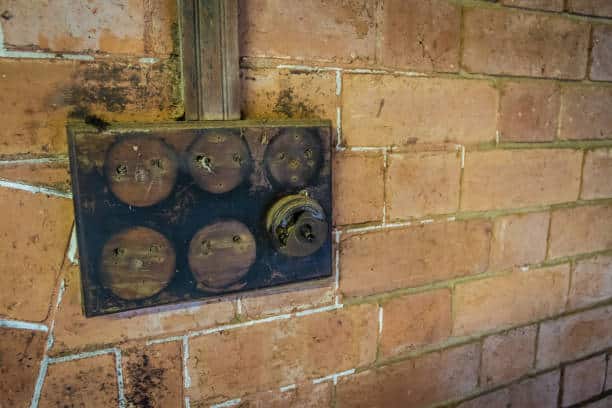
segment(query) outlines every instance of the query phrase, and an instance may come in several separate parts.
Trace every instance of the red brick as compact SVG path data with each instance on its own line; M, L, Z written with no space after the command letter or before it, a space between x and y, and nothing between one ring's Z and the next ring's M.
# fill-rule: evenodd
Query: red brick
M589 36L590 28L589 24L556 16L520 11L483 8L466 8L464 12L464 41L462 62L468 71L492 74L502 74L522 76L580 79L584 78L586 71Z
M392 365L373 369L340 379L336 391L337 404L341 407L369 407L402 408L421 407L460 397L467 394L477 387L479 348L475 343L463 346L432 353L418 358Z
M569 265L561 265L553 267L524 271L515 271L508 275L498 276L456 285L455 289L453 310L455 315L453 335L462 335L499 328L518 325L557 315L563 311L567 297L569 282Z
M592 150L586 152L583 173L583 178L581 198L586 199L595 199L612 197L612 183L609 182L612 180L612 149L607 148Z
M380 61L385 66L423 71L456 72L459 68L460 28L461 11L458 6L443 0L386 0L383 6L382 40Z
M612 17L612 4L607 0L567 0L567 10L574 13L580 14L597 16L606 17Z
M572 86L568 86L562 89L562 97L560 119L560 139L580 140L612 139L612 112L609 108L612 104L612 88L606 87Z
M487 269L491 226L490 222L484 219L465 222L438 223L359 235L350 235L344 238L341 243L340 266L340 289L346 296L358 296L388 291L401 288L418 286L459 277L482 273Z
M383 304L383 329L381 334L380 349L384 358L413 350L418 347L437 343L449 337L452 325L451 320L451 294L449 289L442 289L395 298Z
M550 232L548 257L552 259L566 256L570 256L582 253L589 253L608 249L612 249L612 206L608 205L588 206L556 210L552 212Z
M47 373L42 390L39 404L39 408L49 408L62 406L87 407L109 407L118 405L118 385L116 376L115 357L113 353L97 356L48 365Z
M568 305L572 308L578 308L583 307L612 298L612 257L608 256L600 256L595 258L586 260L578 261L575 265L573 273Z
M234 304L229 301L207 304L195 303L188 305L183 305L179 310L175 307L167 307L151 308L145 311L139 311L89 318L85 318L82 311L79 270L77 266L66 266L65 281L66 289L61 303L55 317L55 321L53 354L63 354L70 352L95 349L116 343L153 337L159 337L172 335L190 330L198 330L229 322L234 316Z
M612 307L608 306L563 317L556 320L541 323L538 340L537 369L554 366L564 361L568 361L585 356L612 346Z
M377 305L361 305L345 308L337 312L321 313L251 326L190 339L190 351L189 370L192 382L189 392L192 400L209 403L293 383L308 379L320 377L372 363L376 357Z
M331 119L335 120L337 100L336 89L336 73L327 71L321 72L294 72L286 70L266 69L246 69L241 71L241 110L245 119Z
M3 10L13 17L3 20L2 26L4 33L5 47L10 50L48 50L56 52L98 52L141 55L169 54L172 46L171 25L176 22L176 13L175 2L167 0L160 1L124 0L112 2L101 0L91 0L83 4L66 1L40 2L33 2L26 7L17 0L10 0L3 3Z
M328 287L320 287L289 291L281 293L268 295L261 295L250 297L245 297L241 299L242 309L242 314L250 318L255 318L273 315L296 312L312 308L328 305L334 302L334 293L332 288Z
M529 378L505 388L483 395L459 405L459 408L497 408L508 407L533 408L556 407L559 388L559 381L560 373L558 370Z
M562 406L566 407L583 401L601 393L603 389L604 385L606 370L606 355L602 354L598 356L566 366L564 370Z
M509 82L502 87L500 99L500 114L499 125L501 142L541 142L555 140L558 124L558 117L560 106L560 94L557 85L551 82L527 81Z
M535 353L537 325L532 325L511 330L505 333L490 336L485 338L483 342L480 383L486 387L506 383L520 377L531 370L534 362Z
M461 209L468 211L476 211L507 208L517 208L575 201L578 197L579 192L582 158L582 151L566 149L536 149L532 150L512 150L478 151L467 153L465 161Z
M335 155L334 162L333 186L334 192L334 220L336 225L361 223L371 221L381 221L383 216L384 198L384 183L383 172L384 160L381 153L340 153Z
M444 153L390 154L389 159L386 184L386 197L389 219L405 219L411 217L420 217L430 214L443 214L457 211L459 198L461 163L460 152Z
M180 407L183 403L183 385L181 344L177 342L156 345L131 349L124 351L122 357L123 373L125 388L125 398L128 406L157 408L172 407Z
M155 64L139 64L131 62L102 60L94 62L14 59L0 59L0 83L3 91L0 95L0 120L3 124L0 134L0 154L29 154L65 153L67 149L65 127L68 113L82 114L86 112L107 121L123 120L140 121L153 121L177 117L181 103L175 91L177 84L172 72L174 67L165 61Z
M42 321L46 319L52 295L69 239L72 222L72 203L69 199L4 188L0 188L0 208L3 215L0 219L0 256L3 260L0 272L3 277L3 282L0 286L0 314L14 319L32 321Z
M529 213L500 217L495 219L491 247L490 269L495 271L514 266L538 263L544 260L546 255L546 249L549 221L550 216L549 213Z
M317 384L307 383L297 385L297 387L288 391L278 391L278 390L262 392L242 398L240 404L240 408L290 408L294 407L307 408L316 408L331 407L332 401L332 389L333 387L331 382L325 382Z
M356 0L348 2L337 0L328 1L322 0L309 1L289 0L239 0L240 49L241 55L255 57L290 57L295 59L318 60L349 62L355 60L368 61L374 59L376 40L375 15L376 3L365 0Z
M42 359L45 345L46 333L39 331L20 330L0 328L0 396L1 394L0 407L12 408L29 407L38 375L40 363Z
M508 6L519 7L523 8L544 10L553 11L562 11L564 6L564 0L502 0L503 4Z
M0 165L0 178L12 181L17 181L32 185L49 187L65 192L70 191L71 183L67 161L50 161L50 162L26 164L17 162L13 163L7 162Z
M348 146L377 146L446 143L451 142L470 144L494 140L496 127L497 93L490 81L434 78L413 78L400 76L349 74L343 76L343 135Z
M592 59L590 71L590 79L595 80L608 81L612 80L612 26L600 25L593 28L593 40Z

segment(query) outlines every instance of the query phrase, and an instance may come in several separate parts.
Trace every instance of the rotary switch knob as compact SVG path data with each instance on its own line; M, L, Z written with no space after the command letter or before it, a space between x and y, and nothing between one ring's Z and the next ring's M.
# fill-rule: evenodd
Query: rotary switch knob
M303 257L311 255L321 248L326 241L329 233L329 226L323 208L314 200L302 194L285 196L274 204L267 214L266 221L267 230L276 249L284 255L292 257Z

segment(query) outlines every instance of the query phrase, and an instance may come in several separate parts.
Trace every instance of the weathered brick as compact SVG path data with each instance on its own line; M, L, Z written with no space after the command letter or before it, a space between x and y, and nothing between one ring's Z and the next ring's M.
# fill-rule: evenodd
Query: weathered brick
M462 335L530 322L553 316L562 312L566 302L569 283L569 265L558 265L560 266L524 271L515 271L507 275L493 277L456 285L453 308L455 317L453 335Z
M583 401L601 393L604 386L606 371L606 355L602 354L591 358L566 366L564 370L563 387L562 406L566 407Z
M513 266L523 265L537 263L544 260L546 255L546 249L549 221L550 216L549 213L529 213L500 217L495 219L491 247L490 269L495 271L504 269Z
M461 12L458 6L443 0L385 0L383 7L382 40L380 59L383 65L390 67L428 71L456 72L459 68L460 28L460 20Z
M604 25L600 25L593 28L593 40L592 57L590 72L590 78L593 80L612 81L612 26Z
M469 393L477 387L479 348L475 343L431 353L418 358L392 365L373 369L340 379L336 391L337 404L341 407L367 407L404 408L428 406L432 404L460 397Z
M354 60L369 61L374 58L376 41L375 12L376 6L374 2L363 0L352 0L348 2L337 0L328 1L322 0L311 1L287 0L239 0L240 55L256 57L289 57L297 59L349 62Z
M43 321L47 316L53 291L69 239L72 222L72 204L69 199L4 188L0 188L0 207L3 215L0 219L0 256L3 260L0 270L4 280L0 288L0 314L15 319L33 321Z
M242 314L250 318L255 318L273 315L296 312L316 307L328 305L334 302L334 294L332 288L328 287L321 287L290 291L276 294L245 297L241 299L242 309Z
M505 333L490 336L484 339L483 343L480 379L480 384L487 387L509 382L527 373L532 367L534 362L536 341L537 325L532 325L511 330Z
M599 251L612 248L612 205L602 205L600 206L588 206L556 210L552 212L550 232L548 258L555 258Z
M176 3L171 0L154 1L124 0L113 2L101 0L91 0L83 4L64 1L42 2L33 2L26 7L18 0L5 0L1 6L10 18L5 18L2 25L6 48L10 50L41 50L45 51L86 53L93 52L140 55L168 55L172 49L172 25L176 23Z
M528 207L536 205L560 203L574 201L578 199L582 160L582 152L577 150L563 149L536 149L532 150L505 150L468 152L466 156L461 201L461 209L468 211L477 211L493 209Z
M581 198L586 199L595 199L612 197L612 183L609 181L612 180L612 148L605 148L588 151L586 153L583 171L583 178Z
M568 361L585 356L612 346L612 307L608 306L571 315L541 324L538 340L537 368L547 368L558 364L564 361Z
M499 408L503 407L540 408L548 407L552 408L557 406L557 398L559 390L559 385L560 371L556 370L548 373L543 374L523 380L510 386L478 397L461 404L458 408Z
M318 384L306 383L298 384L297 387L288 391L280 391L276 390L263 392L250 395L241 399L240 408L290 408L294 407L307 408L318 408L331 407L332 401L332 382L324 382ZM198 408L196 404L195 408Z
M453 278L481 273L487 269L491 226L490 222L484 219L465 222L436 223L402 229L397 229L359 235L350 235L343 238L340 250L340 289L346 296L357 296L388 291L401 288L418 286Z
M469 144L494 140L496 128L497 92L490 81L434 78L413 78L400 76L349 74L344 76L343 91L343 135L349 146L372 146L426 144L453 142Z
M336 312L322 313L291 319L256 325L190 339L190 354L189 367L192 383L189 393L192 399L198 401L212 402L222 398L233 398L242 394L265 390L315 377L319 377L368 364L374 361L376 355L377 305L361 305L345 308Z
M46 332L0 328L0 407L13 408L29 407L32 397L39 370L39 366L43 356L46 336Z
M336 89L336 72L294 72L287 70L265 69L243 69L241 75L242 113L245 119L331 119L335 121L337 100Z
M56 354L100 348L110 344L139 339L162 336L180 333L190 330L197 330L229 322L234 316L234 307L232 302L226 301L217 303L184 305L179 309L170 307L150 309L146 313L132 312L89 318L85 318L82 311L79 270L77 266L66 266L65 277L66 289L61 303L56 314L54 334L55 341L51 353Z
M99 356L74 360L66 362L51 364L49 365L40 398L39 408L52 408L60 406L99 407L109 407L118 405L118 387L114 354L106 354Z
M68 114L75 116L96 115L107 121L120 120L151 121L168 119L177 116L180 102L175 91L178 84L173 75L174 65L163 61L156 64L142 64L125 61L100 60L95 62L13 59L0 59L0 83L3 91L0 95L0 120L3 124L0 134L0 154L11 154L28 153L32 154L63 153L67 150L65 126Z
M579 14L606 17L612 17L612 4L607 0L567 0L567 10L571 12Z
M462 63L468 71L493 74L574 79L584 78L586 72L590 24L555 16L522 11L481 8L466 8L464 12L464 42Z
M182 392L183 388L181 347L180 341L131 349L124 351L122 357L123 373L125 389L125 398L128 407L148 407L153 408L176 407L182 406L183 400Z
M564 6L564 0L502 0L502 4L509 6L525 8L534 9L553 11L562 11Z
M386 191L387 213L389 219L403 219L411 217L420 217L430 214L442 214L455 212L458 207L460 183L461 161L461 156L460 152L442 153L389 154L386 184Z
M395 298L383 304L383 328L380 343L380 349L384 358L413 350L418 347L438 343L450 336L451 328L451 294L449 289L440 289L432 291Z
M595 258L586 260L578 261L575 265L573 273L568 305L572 308L578 308L587 306L607 299L612 297L612 257L608 256L600 256Z
M612 104L612 88L608 87L576 86L567 86L562 89L562 97L560 119L560 138L572 140L612 139L612 112L609 108Z
M67 161L52 161L45 163L39 163L25 164L17 162L13 163L8 162L0 164L0 178L15 181L26 183L32 185L42 186L54 188L61 191L70 191L71 186L68 165Z
M552 141L556 137L560 104L560 93L557 85L551 82L527 81L505 83L501 91L500 102L500 112L499 125L501 142L537 142Z
M371 221L381 221L383 216L384 198L384 160L381 153L354 153L346 152L336 154L334 160L333 188L334 194L334 220L337 225L360 223Z

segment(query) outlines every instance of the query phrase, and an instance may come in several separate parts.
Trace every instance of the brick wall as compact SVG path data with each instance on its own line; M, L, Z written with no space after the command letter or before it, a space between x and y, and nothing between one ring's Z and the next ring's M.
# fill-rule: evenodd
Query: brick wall
M349 0L240 0L243 118L332 118L337 138L335 157L336 284L330 288L86 319L82 315L64 126L68 117L147 121L175 120L182 115L175 0L57 1L0 0L0 258L0 407L111 406L127 407L234 406L271 407L544 407L571 406L608 407L612 405L612 37L612 2L605 0Z

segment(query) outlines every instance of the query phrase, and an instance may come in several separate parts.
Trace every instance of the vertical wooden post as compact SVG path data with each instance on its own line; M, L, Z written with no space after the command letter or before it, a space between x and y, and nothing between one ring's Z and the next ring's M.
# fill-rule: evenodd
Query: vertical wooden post
M238 9L237 0L182 0L181 12L182 24L182 39L185 110L187 120L231 120L240 119L240 100L238 30Z

